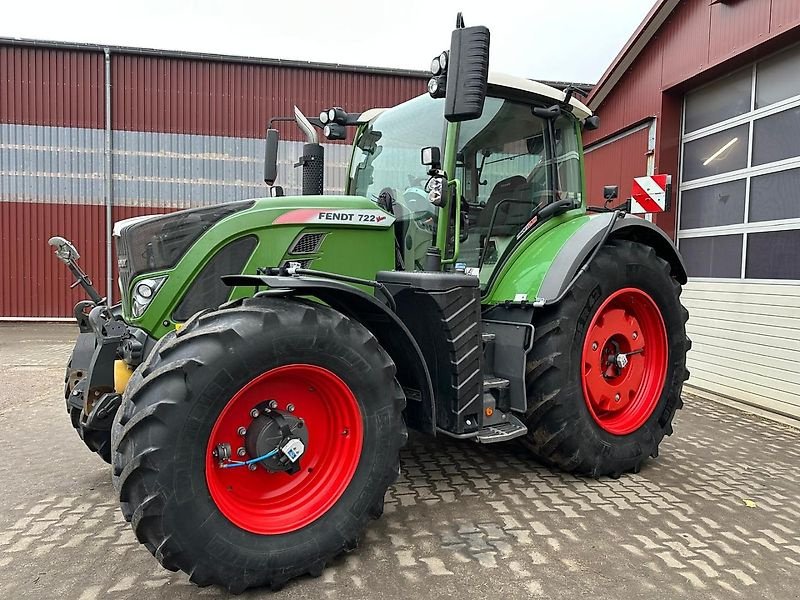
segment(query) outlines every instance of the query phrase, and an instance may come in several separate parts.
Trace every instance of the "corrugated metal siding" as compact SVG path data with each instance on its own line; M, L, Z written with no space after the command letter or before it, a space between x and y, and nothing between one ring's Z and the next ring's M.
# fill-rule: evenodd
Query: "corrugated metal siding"
M67 203L102 203L104 198L103 163L104 157L103 148L104 132L98 129L9 124L0 124L0 201Z
M86 296L83 292L69 287L73 281L66 266L55 258L47 241L52 235L61 235L73 241L79 249L82 266L94 279L103 294L105 282L105 256L104 207L99 205L45 204L2 201L0 205L0 315L28 317L69 316L73 305Z
M768 38L770 31L770 16L772 0L750 0L730 6L722 3L718 3L711 6L711 33L709 37L709 48L708 59L710 64L715 64L727 59L759 41Z
M720 283L696 280L688 282L681 297L691 316L686 327L694 345L688 356L688 365L691 372L690 385L791 416L800 418L800 287L792 285L774 285L742 282Z
M779 32L790 28L796 25L800 20L800 3L796 0L773 0L771 9L770 20L770 31Z
M647 156L649 127L634 132L616 141L589 151L586 155L586 178L588 199L589 205L600 206L604 205L603 192L603 185L619 185L619 200L630 198L633 178L647 174Z
M695 85L708 72L730 59L754 47L800 26L800 3L796 0L744 0L733 3L720 3L710 4L708 0L685 0L678 5L661 28L596 111L601 117L601 128L586 135L587 144L602 139L646 118L662 116L662 92L692 79Z
M104 115L104 92L103 53L9 46L0 46L0 123L11 123L79 127L102 127Z
M263 137L266 124L271 117L291 114L294 103L309 116L316 116L321 109L336 105L351 111L360 111L374 107L391 106L425 92L425 80L412 77L395 77L377 74L285 68L267 65L230 63L122 54L113 56L112 67L113 104L112 108L113 128L130 131L148 131L259 138ZM301 140L301 135L295 126L280 126L285 139Z
M113 220L157 212L263 195L263 132L269 117L286 114L295 102L313 117L322 108L340 104L350 110L393 105L424 92L425 80L420 77L218 61L146 55L112 54L113 178ZM105 294L104 56L102 51L23 47L12 44L0 46L0 317L69 317L73 304L84 296L80 290L68 288L72 280L65 266L56 260L46 242L51 235L62 235L74 241L82 255L82 265ZM293 168L302 148L296 126L281 125L285 142L279 155L279 181L289 195L299 193L301 170ZM326 143L326 193L341 193L345 186L350 149L345 143Z

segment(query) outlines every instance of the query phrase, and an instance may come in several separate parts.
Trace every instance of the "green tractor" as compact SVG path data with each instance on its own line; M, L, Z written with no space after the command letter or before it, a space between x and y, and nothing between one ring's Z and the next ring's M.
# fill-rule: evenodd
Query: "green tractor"
M266 173L270 197L123 221L114 227L123 302L110 307L77 265L77 250L63 237L50 240L91 297L74 308L81 331L65 377L67 409L84 442L111 464L122 510L138 538L166 569L185 571L197 585L219 584L236 593L254 585L277 587L302 574L318 575L335 556L355 548L370 520L381 516L385 493L396 477L407 428L481 444L518 440L536 459L555 468L582 475L619 477L655 456L681 402L689 344L684 327L688 315L678 299L687 273L671 240L655 226L620 209L588 210L583 172L582 129L597 126L597 119L574 95L527 79L488 74L489 32L485 27L464 27L460 18L449 49L433 61L428 93L395 107L356 114L335 107L310 120L296 110L295 119L305 135L302 196L288 197L275 184L278 131L268 130ZM324 154L317 133L340 140L351 127L355 135L345 196L321 196Z

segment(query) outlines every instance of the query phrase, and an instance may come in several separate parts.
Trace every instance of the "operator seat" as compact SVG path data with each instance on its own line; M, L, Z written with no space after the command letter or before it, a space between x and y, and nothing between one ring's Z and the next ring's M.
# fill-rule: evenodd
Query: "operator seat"
M494 187L486 203L482 209L478 221L478 229L482 235L488 235L493 212L497 209L491 233L494 236L513 236L528 222L533 208L530 195L530 185L525 177L520 175L516 175L499 181Z

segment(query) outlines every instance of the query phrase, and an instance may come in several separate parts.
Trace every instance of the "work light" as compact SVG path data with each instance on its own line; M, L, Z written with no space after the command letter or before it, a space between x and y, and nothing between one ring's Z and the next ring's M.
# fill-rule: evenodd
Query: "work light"
M429 94L434 98L443 98L446 93L446 81L445 77L440 75L441 76L435 76L430 79L427 86Z
M323 129L323 133L327 139L336 140L346 139L346 129L343 125L336 123L327 123Z

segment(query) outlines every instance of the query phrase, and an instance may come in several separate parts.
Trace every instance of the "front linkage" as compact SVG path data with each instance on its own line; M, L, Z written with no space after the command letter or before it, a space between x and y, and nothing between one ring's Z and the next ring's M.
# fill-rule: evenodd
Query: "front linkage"
M112 419L121 402L121 392L131 372L131 364L136 365L141 361L148 336L143 331L130 327L122 320L120 306L108 306L107 301L94 287L90 279L76 262L81 257L73 244L61 237L51 237L48 243L55 248L55 254L70 270L77 279L73 286L80 285L91 299L78 302L73 311L80 332L66 369L64 391L67 411L70 415L73 426L89 448L110 463L111 459L110 431Z

